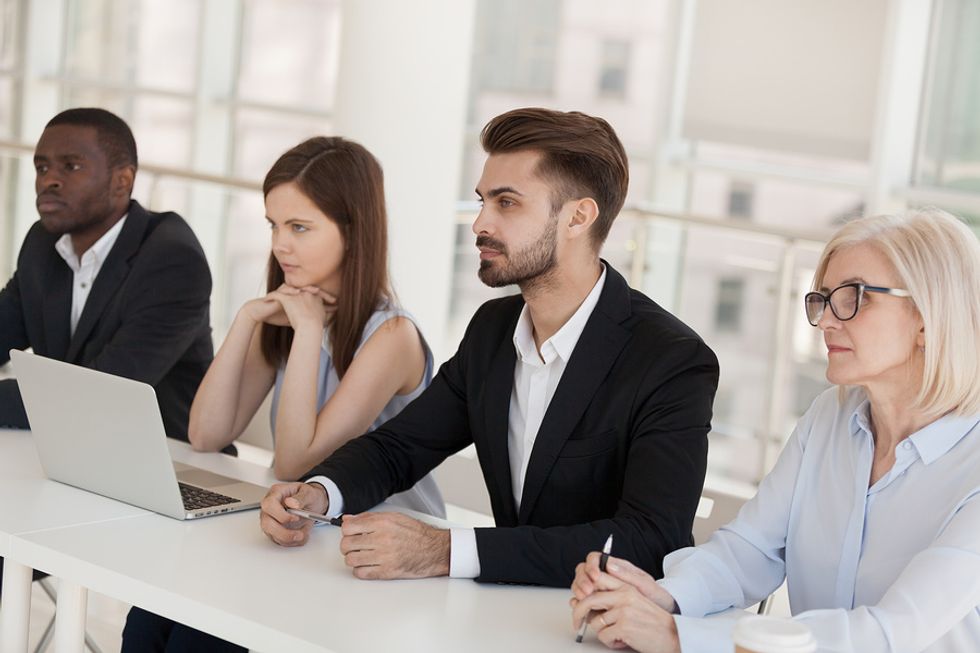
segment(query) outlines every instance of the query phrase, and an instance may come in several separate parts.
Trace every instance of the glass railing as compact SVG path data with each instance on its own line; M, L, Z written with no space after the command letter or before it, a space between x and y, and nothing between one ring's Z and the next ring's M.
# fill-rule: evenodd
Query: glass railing
M694 328L717 353L721 366L709 458L711 475L753 485L769 469L795 422L825 384L823 372L825 358L819 334L804 321L800 298L808 287L825 234L796 232L748 222L670 214L630 207L617 219L603 250L603 257L636 287ZM207 254L213 273L212 316L216 343L220 341L241 303L263 292L269 241L260 187L255 181L195 174L151 165L142 165L134 194L150 209L173 210L184 216L195 230ZM8 278L24 232L36 220L30 148L0 143L0 205L6 216L0 234L0 277ZM486 289L475 275L479 262L470 226L478 209L471 203L459 203L449 319L443 351L453 352L474 310L488 298L516 292L516 288Z

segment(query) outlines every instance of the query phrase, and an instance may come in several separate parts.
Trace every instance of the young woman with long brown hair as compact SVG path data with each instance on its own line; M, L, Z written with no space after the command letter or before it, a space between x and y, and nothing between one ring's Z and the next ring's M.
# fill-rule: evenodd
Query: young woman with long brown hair
M427 387L433 372L432 354L411 316L395 303L387 276L387 227L382 170L376 159L361 145L339 137L315 137L301 143L280 156L267 175L263 187L267 219L272 232L266 295L243 304L198 390L191 408L188 432L191 443L198 450L219 451L240 436L269 392L273 392L274 473L281 480L295 480L348 441L388 421ZM238 651L242 648L135 607L129 614L123 636L123 651L181 650ZM388 501L441 517L445 514L442 498L432 477L428 476Z
M314 137L282 154L266 175L263 190L272 239L266 295L243 304L198 391L190 412L189 437L195 449L218 451L241 434L268 393L273 390L272 417L275 446L274 471L278 479L295 480L349 440L368 431L395 415L428 385L433 367L431 353L410 315L394 303L387 276L387 226L382 169L375 159L362 145L337 137ZM435 483L428 477L395 501L417 510L441 516L445 511Z

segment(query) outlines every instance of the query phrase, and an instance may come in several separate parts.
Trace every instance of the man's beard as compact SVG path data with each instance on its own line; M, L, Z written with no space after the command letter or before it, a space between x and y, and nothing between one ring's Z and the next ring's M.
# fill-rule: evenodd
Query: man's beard
M557 214L549 223L536 241L510 256L504 244L487 236L478 236L476 243L477 247L484 246L496 249L501 255L492 260L481 260L478 276L485 285L496 288L512 284L523 286L532 284L554 269L557 263Z

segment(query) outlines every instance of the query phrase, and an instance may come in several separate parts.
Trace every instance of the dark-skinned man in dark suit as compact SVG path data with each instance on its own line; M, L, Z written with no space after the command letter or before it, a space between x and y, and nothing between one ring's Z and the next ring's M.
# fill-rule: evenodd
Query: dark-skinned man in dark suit
M209 319L211 276L203 250L187 223L177 213L150 213L131 198L138 162L134 137L125 122L108 111L91 107L65 110L50 120L37 143L34 154L36 203L40 219L29 229L17 258L17 270L0 293L0 366L9 360L9 350L31 348L37 354L145 382L155 387L167 435L186 441L188 413L193 396L213 356ZM15 378L0 381L0 428L29 428Z
M190 402L213 356L209 322L210 272L202 248L187 223L175 213L151 213L130 198L137 168L136 147L130 130L121 119L102 109L69 109L51 120L39 139L34 156L39 221L30 228L17 258L17 269L0 294L0 365L9 359L9 350L32 348L37 354L149 383L155 387L168 436L185 440ZM0 426L28 428L15 380L0 381Z
M664 555L691 542L691 529L704 479L712 403L718 380L717 358L692 330L644 295L629 288L623 277L599 257L600 248L625 199L628 182L627 159L621 143L606 121L575 112L520 108L492 119L480 137L489 156L476 191L484 205L472 227L480 253L480 279L489 286L518 285L522 294L487 302L474 315L456 354L443 365L430 387L398 416L375 431L347 443L307 475L306 482L275 485L262 503L261 527L272 540L287 547L306 543L313 523L285 511L300 508L330 515L344 514L340 549L355 575L362 578L467 577L483 581L568 586L578 561L613 534L615 551L659 576ZM407 488L451 454L474 442L492 504L495 528L440 530L401 514L364 512L391 494Z

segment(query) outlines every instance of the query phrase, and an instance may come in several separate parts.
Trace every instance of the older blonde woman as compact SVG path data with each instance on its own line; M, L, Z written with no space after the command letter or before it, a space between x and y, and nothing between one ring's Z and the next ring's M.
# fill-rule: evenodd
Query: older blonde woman
M596 552L577 567L572 600L574 625L587 618L602 642L614 648L683 653L730 650L733 620L698 618L734 607L746 607L771 594L786 578L793 617L811 627L821 651L898 652L980 651L980 279L980 245L975 235L951 215L934 209L857 220L843 227L825 248L804 305L809 322L822 330L828 353L827 378L837 386L820 395L799 422L775 466L734 521L701 546L676 551L664 560L665 577L658 582L626 561L610 558L606 573L600 572Z

